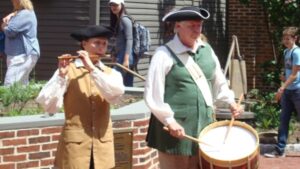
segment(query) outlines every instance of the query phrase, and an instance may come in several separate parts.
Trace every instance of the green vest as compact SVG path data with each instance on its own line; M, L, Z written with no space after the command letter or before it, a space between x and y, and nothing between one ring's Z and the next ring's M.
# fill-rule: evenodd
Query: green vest
M200 90L185 67L179 59L173 52L169 50L173 58L174 63L170 71L166 76L164 101L169 104L174 112L174 117L178 123L184 127L186 134L197 138L204 127L213 122L213 111L211 107L206 106L205 101ZM184 155L188 156L197 154L199 149L198 144L185 139L178 139L172 136L167 132L163 130L163 125L155 116L151 115L147 138L148 146L159 150L166 153L178 155ZM211 89L212 89L211 81L214 75L216 64L212 56L211 47L207 44L199 48L193 58L195 62L199 65L203 72Z

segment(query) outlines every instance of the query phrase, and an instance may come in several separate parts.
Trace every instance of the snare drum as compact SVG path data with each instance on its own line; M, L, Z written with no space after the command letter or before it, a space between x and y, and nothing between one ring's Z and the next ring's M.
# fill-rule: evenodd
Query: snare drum
M257 132L252 127L245 123L237 121L234 121L233 125L227 138L226 142L224 142L226 132L227 132L230 121L225 120L213 123L209 125L202 130L200 134L199 139L204 142L209 143L209 145L199 143L199 153L200 163L201 169L258 169L259 149L259 140Z

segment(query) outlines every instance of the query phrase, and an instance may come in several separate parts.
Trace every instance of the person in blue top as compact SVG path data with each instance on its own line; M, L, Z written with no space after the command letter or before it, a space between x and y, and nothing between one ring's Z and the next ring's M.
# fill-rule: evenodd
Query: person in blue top
M1 28L5 35L5 53L7 57L7 70L4 82L4 86L9 86L16 82L19 82L25 85L27 85L29 81L29 75L36 63L40 55L40 50L39 43L37 37L37 19L33 7L31 0L12 0L13 8L13 12L6 16L2 20Z
M124 3L124 0L111 0L109 1L110 11L110 26L115 29L115 38L116 40L114 48L115 50L115 55L113 56L117 63L118 63L132 70L133 70L134 66L133 47L133 24L131 19L127 14ZM121 72L123 77L125 87L126 86L133 86L133 75L121 69L117 68L117 70Z
M299 38L298 33L298 27L286 27L283 32L283 36L282 40L283 44L286 48L284 51L284 68L285 74L282 85L278 90L276 97L277 101L281 100L280 101L281 107L280 121L280 125L278 131L278 142L275 148L272 152L264 154L267 157L285 157L285 148L287 143L289 124L291 117L293 112L297 113L298 117L300 117L300 72L299 74L300 68L300 48L296 44Z

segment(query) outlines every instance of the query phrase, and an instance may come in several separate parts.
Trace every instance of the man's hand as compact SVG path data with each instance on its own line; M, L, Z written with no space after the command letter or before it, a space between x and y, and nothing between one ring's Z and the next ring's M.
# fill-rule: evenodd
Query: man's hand
M279 102L284 91L284 88L282 87L280 87L275 95L275 98L276 102Z
M77 52L81 58L86 69L90 72L91 72L96 68L92 62L91 60L88 52L83 50L81 50Z
M68 59L59 59L58 67L59 69L59 76L63 78L65 77L65 76L68 72L68 70L67 69L70 62L70 60ZM68 56L71 54L63 54L65 55L61 55L64 56Z
M244 112L244 110L242 106L239 104L234 103L230 104L230 110L231 112L233 117L237 117L238 116L242 113Z
M170 134L175 137L181 139L185 136L185 131L183 127L175 121L171 123L167 126L167 127L169 131Z

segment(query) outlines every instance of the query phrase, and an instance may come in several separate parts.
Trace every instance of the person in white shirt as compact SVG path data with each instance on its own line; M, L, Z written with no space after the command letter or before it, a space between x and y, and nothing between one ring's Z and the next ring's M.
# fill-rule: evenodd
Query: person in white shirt
M203 8L193 7L184 7L178 10L173 11L164 16L163 21L168 22L175 22L175 27L174 29L176 33L173 39L166 44L158 48L153 56L151 61L145 86L144 100L152 112L147 137L148 146L159 150L159 160L161 169L199 169L198 144L185 139L182 139L186 134L197 138L202 129L214 121L213 109L213 102L219 100L227 102L230 106L233 116L239 115L242 110L235 102L234 97L234 93L229 89L225 78L222 72L218 59L209 44L204 42L199 38L202 29L203 21L209 18L209 12ZM168 128L168 132L163 130L164 126Z
M61 169L104 169L113 168L115 164L114 155L112 124L110 116L110 108L109 103L113 103L117 99L124 93L124 88L122 76L120 73L104 65L98 56L104 56L106 52L108 43L108 38L112 36L113 32L109 28L102 26L89 26L72 33L71 36L80 42L82 50L77 51L78 56L73 56L66 54L59 57L59 65L58 69L50 80L43 88L36 99L37 102L41 104L47 113L56 113L64 104L65 119L65 123L63 127L60 141L58 145L54 167Z

